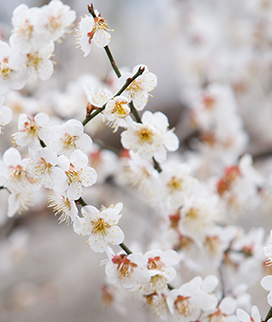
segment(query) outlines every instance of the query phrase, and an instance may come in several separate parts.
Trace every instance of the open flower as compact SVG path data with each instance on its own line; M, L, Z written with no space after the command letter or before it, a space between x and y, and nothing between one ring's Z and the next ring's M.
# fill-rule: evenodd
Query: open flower
M153 114L149 111L146 111L143 115L142 119L142 123L138 123L134 122L129 118L126 119L128 126L127 130L121 134L121 142L124 148L132 150L138 154L141 158L145 159L149 159L153 157L159 162L165 161L167 157L167 151L176 151L179 145L179 141L176 135L170 130L168 130L169 123L167 117L163 113L159 112Z
M147 262L147 258L140 254L135 253L127 255L122 253L117 255L113 254L109 254L110 258L106 265L105 270L106 275L107 275L111 282L117 281L122 287L126 289L130 289L135 287L137 283L147 283L150 278L147 267L146 268Z
M65 191L68 186L67 179L64 171L55 165L59 164L58 163L58 159L56 155L50 148L46 147L42 149L31 153L32 157L27 166L28 171L30 176L37 180L41 183L43 187L51 189L55 189L59 191Z
M17 132L12 135L13 141L13 146L24 146L29 145L32 149L36 149L40 148L40 139L46 144L52 137L52 132L48 125L49 121L49 116L44 113L38 113L34 118L30 118L25 114L20 114L18 121L18 126L19 132Z
M75 232L80 235L88 235L90 236L87 242L90 247L96 252L104 252L109 244L113 245L117 245L123 242L124 238L124 235L122 231L117 225L121 217L120 213L124 204L119 203L115 206L112 206L108 208L103 209L100 211L96 208L89 205L82 208L81 211L84 218L80 218L81 227L74 226Z
M61 125L57 125L51 128L54 132L55 136L49 143L52 150L58 155L64 155L69 158L73 152L78 149L85 153L89 151L92 145L92 141L89 135L85 133L83 133L84 129L82 124L79 120L72 119Z
M149 92L153 90L157 85L157 78L155 74L149 72L147 66L143 65L136 65L131 73L125 73L120 77L119 82L119 86L123 86L127 79L132 77L139 69L139 67L143 67L144 71L142 75L136 78L126 89L123 93L123 96L126 96L130 102L132 100L134 105L137 110L141 110L144 108L148 101Z
M125 122L125 118L129 115L131 110L130 109L127 104L128 104L128 100L126 97L122 96L118 96L108 101L108 102L103 113L104 116L108 122L108 126L109 125L114 129L113 133L117 131L119 126L126 127L127 123Z
M68 182L67 197L72 200L77 200L83 195L82 186L88 187L94 184L97 180L97 176L96 172L93 168L88 166L88 157L83 153L79 150L75 150L71 155L70 160L62 154L58 159L58 163L60 167L65 173L67 177Z
M88 16L82 19L78 25L77 34L77 43L79 48L81 48L84 53L84 57L90 54L91 48L91 43L94 42L98 47L102 48L108 45L111 39L110 35L107 31L108 27L105 19L96 11L96 17Z

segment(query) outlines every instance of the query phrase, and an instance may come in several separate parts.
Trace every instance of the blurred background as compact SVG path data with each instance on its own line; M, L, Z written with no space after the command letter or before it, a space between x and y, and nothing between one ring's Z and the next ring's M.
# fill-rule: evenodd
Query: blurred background
M171 127L175 127L181 142L181 151L188 147L187 140L195 131L191 124L189 112L195 101L195 95L209 83L220 82L231 87L237 100L237 112L250 139L245 151L252 153L257 161L256 165L266 173L271 172L272 128L271 72L272 68L272 2L268 0L129 0L93 0L94 6L107 21L112 38L109 46L119 68L127 68L130 72L137 64L145 64L158 78L158 86L152 93L147 108L152 111L163 111L169 118ZM3 224L0 233L0 321L8 322L41 321L60 322L79 321L153 321L153 314L132 296L124 316L115 313L121 308L103 308L103 296L104 267L99 267L99 263L105 256L94 253L85 244L85 239L74 234L71 227L57 224L57 220L46 207L46 201L43 196L37 196L35 207L12 222ZM108 59L104 51L93 46L90 55L84 59L82 50L75 48L74 32L60 44L56 44L55 55L55 72L49 81L40 81L28 85L22 94L39 96L43 93L47 93L43 100L43 110L52 109L51 105L45 105L56 89L66 93L82 74L94 74L99 80L107 82L111 69ZM121 226L125 233L128 246L137 239L143 248L149 243L157 232L149 233L149 226L156 223L154 211L144 203L134 191L118 188L109 181L107 185L98 185L87 190L88 202L96 206L114 204L121 201L125 204ZM11 19L13 11L22 1L0 0L0 39L7 41L12 30ZM102 131L95 132L93 137L117 148L121 147L118 133L113 135L111 129L104 127ZM76 27L81 15L85 16L89 2L85 0L66 0L67 4L77 13ZM5 214L7 193L0 191L1 212ZM249 228L261 218L251 215L243 224ZM46 5L49 1L24 1L29 7ZM85 105L77 105L78 114L84 117ZM8 138L0 147L1 153L11 144ZM271 218L263 216L264 223L271 224ZM146 214L150 223L146 225Z

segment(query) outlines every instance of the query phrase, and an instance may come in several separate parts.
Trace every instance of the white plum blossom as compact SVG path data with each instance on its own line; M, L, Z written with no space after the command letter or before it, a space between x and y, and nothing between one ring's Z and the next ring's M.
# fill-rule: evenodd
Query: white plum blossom
M147 258L142 255L143 254L135 253L127 255L122 253L116 255L112 252L108 252L109 259L107 263L105 268L105 272L110 281L113 282L117 281L124 289L130 289L134 288L137 284L146 283L150 280L150 276L148 272L147 265Z
M87 16L84 18L81 17L81 20L78 25L77 34L76 39L77 37L77 42L78 48L81 48L84 53L84 57L88 56L91 50L91 45L93 41L97 47L103 48L108 45L111 39L111 35L107 32L108 26L105 19L95 10L96 16L94 19L92 16Z
M27 169L30 177L32 177L38 181L44 188L54 189L58 191L65 191L68 187L67 178L64 171L58 167L57 168L58 160L57 156L50 148L46 147L37 151L32 151L31 155L31 159L27 165Z
M272 229L270 232L270 236L268 241L267 242L267 247L266 245L263 249L263 253L267 258L266 263L264 263L268 266L271 266L272 264Z
M110 100L113 96L113 95L111 92L111 91L104 87L98 88L100 87L94 86L90 87L90 88L86 85L84 83L84 89L85 93L87 96L88 101L91 106L92 107L96 108L100 108Z
M114 206L110 206L109 208L104 208L100 211L93 206L88 205L83 207L81 210L83 216L80 220L81 226L79 227L74 226L75 232L80 235L89 236L87 243L95 252L106 252L108 245L118 245L122 243L124 239L124 234L120 228L117 225L122 215L120 213L123 207L123 203L119 203Z
M70 7L58 0L50 1L49 5L44 5L39 11L36 18L35 25L35 29L37 33L41 34L45 33L47 40L57 41L66 34L64 33L68 33L72 30L70 28L76 18L76 14L74 10L70 10Z
M143 74L136 78L125 90L122 95L128 97L129 102L133 102L134 106L138 111L143 110L147 103L149 94L148 93L152 91L157 85L157 78L155 74L149 72L147 66L143 65L138 65L133 68L132 73L124 73L119 79L119 86L122 86L126 81L129 78L136 74L140 67L144 68Z
M65 173L67 177L68 183L67 195L68 199L75 200L79 199L83 195L83 191L82 187L88 187L93 185L97 181L97 176L96 172L93 168L88 166L88 157L84 153L79 150L75 150L71 155L69 160L66 156L62 155L58 157L58 164Z
M238 308L236 311L237 318L242 322L260 322L262 321L261 316L259 310L257 306L253 306L251 310L251 318L248 313L242 309ZM267 321L271 321L271 319L270 319Z
M20 69L16 68L17 63L13 60L15 54L7 43L0 41L0 95L2 95L6 93L10 88L18 90L23 88L26 82L27 75L28 74Z
M30 9L26 4L22 4L17 7L13 10L12 24L14 28L12 31L12 34L9 40L12 48L16 49L22 53L26 54L30 51L33 44L38 44L42 45L45 39L42 35L36 33L35 22L36 22L36 18L41 8L34 7Z
M12 116L12 111L9 107L2 105L4 101L4 96L0 96L0 136L2 133L2 127L11 122Z
M79 227L80 223L78 215L78 210L76 206L75 202L67 197L67 193L65 192L59 193L57 191L55 195L50 195L48 196L49 206L47 207L52 207L54 212L55 212L55 215L59 215L58 221L61 223L65 222L67 224L68 224L72 221L75 225Z
M121 142L124 148L131 150L136 153L142 158L146 160L153 157L159 162L164 162L167 157L167 151L173 151L177 150L179 145L179 141L176 135L170 130L168 130L168 121L166 116L160 112L152 114L150 111L146 111L143 115L142 120L143 123L138 123L134 122L129 118L126 119L128 125L126 131L122 132L121 137Z
M194 192L196 187L197 181L191 174L191 169L186 163L181 163L176 166L169 167L165 167L160 174L160 178L163 184L162 197L162 201L167 203L165 205L170 209L176 209L181 206L187 199L191 197Z
M202 319L203 322L212 322L216 320L222 321L223 320L227 322L234 322L239 320L236 318L235 311L237 307L237 300L231 297L227 296L222 299L222 300L218 306L211 311L211 310L206 313L207 318Z
M141 292L146 295L151 294L155 292L164 292L167 288L167 284L175 278L176 274L176 270L172 266L179 263L179 255L173 250L162 251L159 249L155 250L152 250L145 253L144 256L148 259L147 266L150 277L149 283L143 284L140 288Z
M30 159L26 158L22 159L20 152L16 148L10 147L12 148L7 149L3 155L3 161L0 161L0 186L3 186L7 188L12 192L19 193L25 189L30 189L33 180L30 179L29 174L27 170L27 165Z
M272 306L272 275L267 275L269 276L265 276L261 281L261 286L267 291L269 291L269 294L267 296L267 301L270 306Z
M213 278L211 280L210 278L203 282L202 278L199 276L197 276L189 282L182 285L178 290L176 289L172 290L167 297L167 301L169 309L172 315L174 315L174 319L184 321L182 322L196 321L199 319L202 312L214 310L217 304L217 298L212 294L208 294L213 290L216 285Z
M65 123L61 125L57 125L51 128L54 132L54 137L49 143L49 145L54 152L58 155L63 155L67 157L70 157L74 150L80 150L86 154L91 148L92 144L92 140L88 134L84 133L83 134L84 128L80 121L73 119L71 119Z
M128 104L128 100L126 97L122 96L117 96L108 101L106 105L104 112L103 110L103 115L108 122L107 124L113 128L114 129L113 133L117 131L119 126L124 127L128 126L125 120L130 113L130 109L127 104Z
M34 118L29 117L24 113L20 115L18 121L18 128L19 132L17 132L12 135L13 141L13 146L24 146L28 145L31 149L38 149L41 147L40 140L41 140L47 145L50 140L51 140L53 136L53 132L49 126L49 120L50 120L48 115L44 113L40 113L36 114Z
M50 78L53 72L54 68L54 63L50 59L53 53L54 49L54 41L49 41L44 44L41 47L37 45L32 47L30 52L24 54L19 52L13 55L10 60L12 65L16 70L24 72L25 70L28 74L28 77L36 81L38 77L42 80L46 80Z
M31 202L33 199L33 190L30 189L30 186L26 186L22 189L16 191L18 192L12 192L9 197L8 200L8 214L7 212L8 217L13 217L18 211L19 215L23 212L23 210L27 211L29 210L29 206L32 206Z

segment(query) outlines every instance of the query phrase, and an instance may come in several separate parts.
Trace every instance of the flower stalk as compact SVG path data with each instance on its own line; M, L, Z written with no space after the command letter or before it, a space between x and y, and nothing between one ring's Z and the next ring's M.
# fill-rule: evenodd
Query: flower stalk
M104 48L109 59L112 67L116 74L119 79L121 76L121 72L120 72L114 59L108 45L104 47ZM94 9L93 4L89 5L88 4L88 9L89 13L94 17L92 18L96 18L95 10Z
M139 76L142 75L145 69L141 67L140 67L133 77L127 79L126 83L123 86L113 97L116 97L122 94L127 87ZM84 127L91 119L92 119L97 115L102 112L105 108L107 103L105 103L102 107L98 109L93 113L85 118L82 123Z

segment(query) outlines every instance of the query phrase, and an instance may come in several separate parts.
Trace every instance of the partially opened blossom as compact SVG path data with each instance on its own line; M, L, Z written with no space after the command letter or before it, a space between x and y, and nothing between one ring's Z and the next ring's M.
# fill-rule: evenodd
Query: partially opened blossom
M267 266L271 266L272 264L272 229L270 232L270 236L266 246L263 249L263 254L267 257L266 264Z
M2 105L2 100L3 100L0 96L0 136L2 133L2 127L9 123L11 123L10 122L12 118L12 111L9 107Z
M269 276L265 276L261 281L261 285L265 290L269 291L269 294L267 296L267 300L269 305L272 306L272 275L267 275Z
M52 207L54 212L55 212L55 215L59 215L58 219L60 223L66 222L64 223L68 224L71 222L75 224L75 226L80 226L80 223L78 215L78 210L74 201L74 200L68 198L66 192L56 192L56 194L54 195L49 195L48 198L49 206L47 207Z
M7 212L8 217L12 217L18 212L20 216L24 210L27 211L29 210L29 206L32 206L33 194L33 190L29 189L32 187L28 186L24 186L21 190L17 190L17 192L12 192L10 195L8 199L8 214Z
M120 228L117 225L121 217L120 213L124 204L119 203L114 206L110 206L109 208L105 208L100 211L96 208L90 205L82 207L81 212L84 218L80 218L81 227L74 227L75 232L80 235L89 236L87 243L95 252L105 252L108 245L117 245L123 242L124 238L124 234Z
M54 138L50 141L49 145L54 152L58 155L63 155L67 157L70 157L72 153L76 150L80 150L85 153L91 149L92 144L92 140L88 134L84 133L83 134L84 128L80 121L74 119L70 119L70 120L63 124L52 127L54 134Z
M259 310L257 306L253 306L251 310L251 318L247 312L239 308L237 309L236 314L238 319L243 322L260 322L262 321L261 316ZM267 320L270 321L271 319Z
M25 114L20 114L18 121L18 128L19 132L17 132L12 135L13 141L13 146L28 146L33 149L37 149L41 147L40 140L42 140L46 145L53 136L53 132L49 126L49 120L50 120L48 115L44 113L38 113L34 118L30 118Z
M105 19L96 11L96 16L94 19L91 15L81 19L80 23L78 25L77 34L76 39L77 37L77 43L79 48L81 48L84 53L84 57L90 54L91 49L91 45L93 41L97 47L103 48L108 45L111 39L111 35L107 32L108 26Z
M83 192L82 187L88 187L93 185L97 181L97 176L96 172L93 168L88 166L88 157L84 153L79 150L75 150L71 155L69 159L62 154L58 159L58 164L65 173L67 177L68 182L67 197L72 200L77 200L82 196Z
M150 280L150 276L148 272L147 265L147 258L141 254L135 253L127 255L122 253L116 255L110 252L109 256L109 260L106 265L105 272L107 276L111 282L117 281L117 283L121 285L124 289L131 289L135 287L137 283L146 283Z
M128 126L125 120L130 113L131 111L127 104L128 104L128 100L126 97L122 96L117 96L108 101L106 105L104 112L103 110L103 115L106 119L108 122L107 124L113 128L113 132L117 131L119 126L124 127Z
M132 101L134 105L137 110L143 110L146 105L148 101L149 92L151 92L157 85L157 78L155 74L149 72L147 66L143 65L138 65L133 68L132 73L125 73L120 77L119 82L119 86L121 86L125 83L127 79L132 77L138 70L140 66L144 68L143 74L136 78L125 90L122 95L127 97L129 101Z
M111 99L113 95L111 92L111 91L104 87L99 88L98 86L93 86L89 88L88 86L84 84L84 89L85 93L87 96L88 101L92 108L100 108L105 104Z

